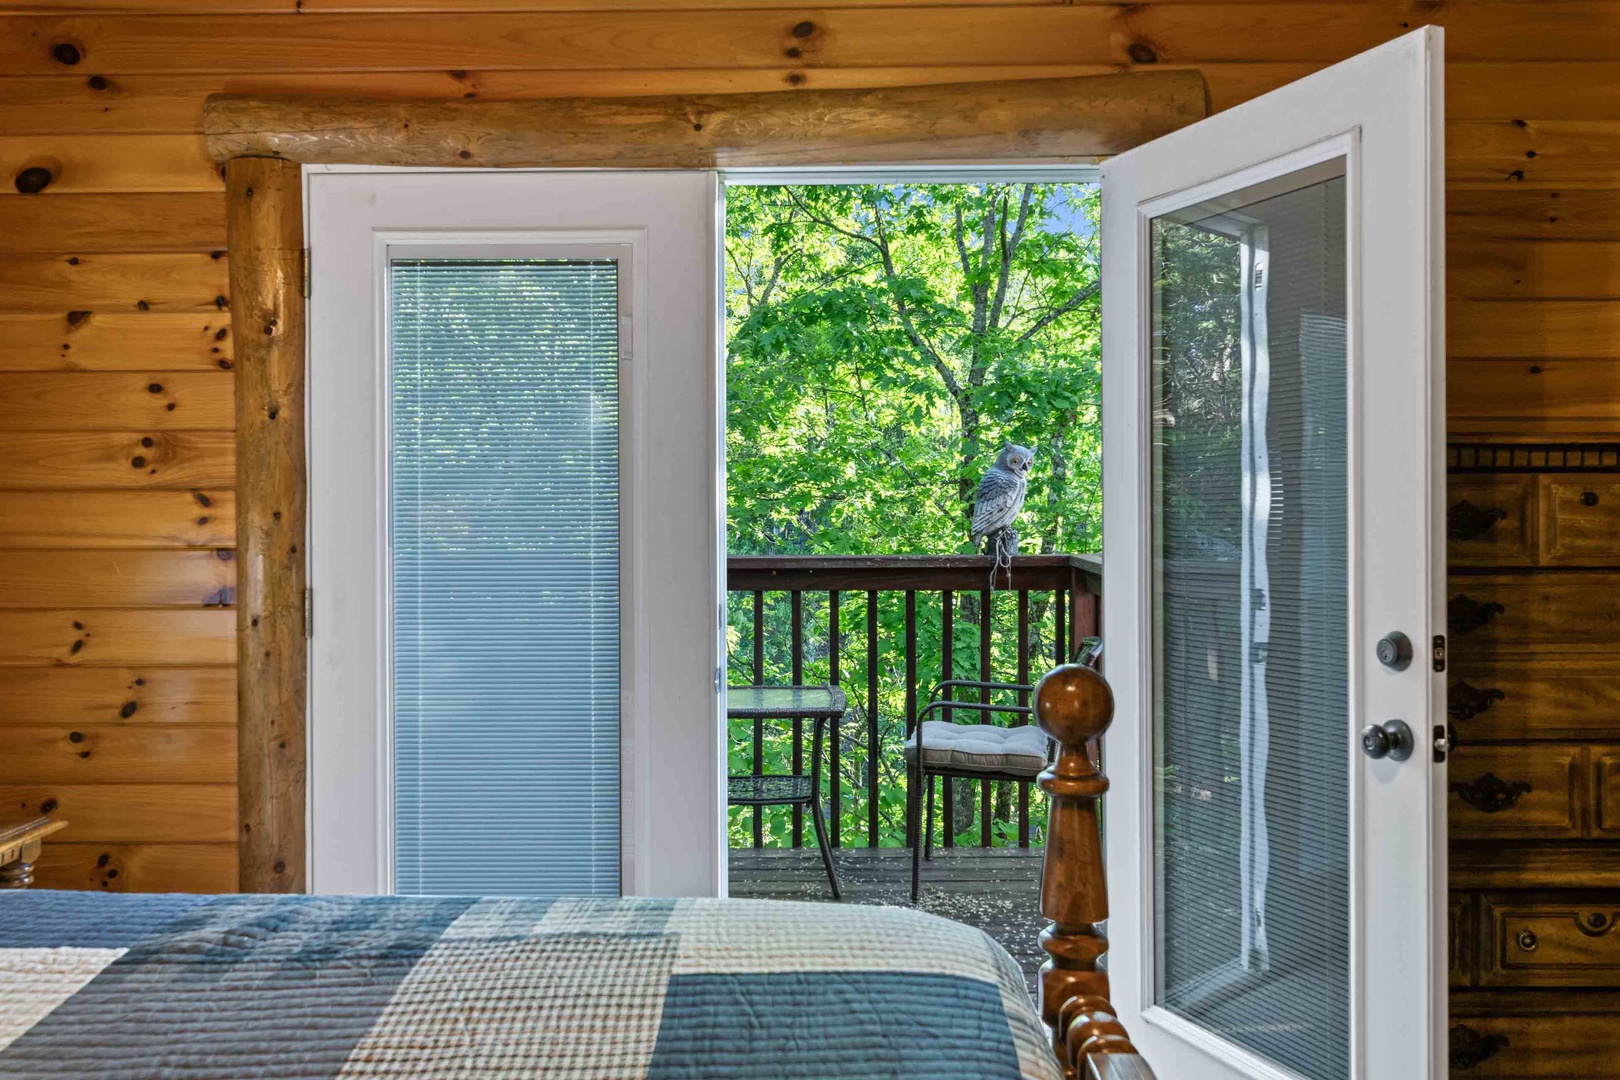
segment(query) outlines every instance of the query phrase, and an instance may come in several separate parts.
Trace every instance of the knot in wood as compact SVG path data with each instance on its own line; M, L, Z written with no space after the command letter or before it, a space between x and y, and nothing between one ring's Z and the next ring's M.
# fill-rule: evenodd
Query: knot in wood
M59 63L70 66L78 64L82 58L82 54L79 48L70 43L63 42L55 45L52 50L52 56Z
M18 193L28 195L37 194L45 190L53 181L54 177L50 169L38 166L33 166L19 170L14 179L14 185Z

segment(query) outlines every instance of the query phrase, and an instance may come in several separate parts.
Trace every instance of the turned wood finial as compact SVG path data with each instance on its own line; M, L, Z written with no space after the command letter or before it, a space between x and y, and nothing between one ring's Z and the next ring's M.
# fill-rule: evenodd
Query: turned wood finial
M1091 667L1071 663L1051 670L1036 687L1034 701L1037 724L1060 745L1056 760L1040 775L1038 783L1049 799L1047 834L1041 893L1041 911L1051 922L1039 939L1049 957L1040 972L1040 1006L1043 1019L1052 1029L1055 1049L1072 1076L1091 1055L1136 1053L1110 1004L1107 973L1098 965L1108 943L1098 927L1108 916L1098 811L1099 801L1109 784L1093 761L1086 747L1106 731L1113 717L1113 694L1105 679Z

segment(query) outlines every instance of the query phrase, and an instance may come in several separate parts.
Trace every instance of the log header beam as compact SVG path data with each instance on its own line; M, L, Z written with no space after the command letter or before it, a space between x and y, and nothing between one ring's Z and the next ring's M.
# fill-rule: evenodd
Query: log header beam
M210 155L219 163L242 157L271 157L304 164L503 167L697 168L947 161L1085 162L1121 152L1208 115L1204 78L1193 70L888 88L601 99L580 98L491 101L448 99L379 100L214 94L205 104L205 128Z

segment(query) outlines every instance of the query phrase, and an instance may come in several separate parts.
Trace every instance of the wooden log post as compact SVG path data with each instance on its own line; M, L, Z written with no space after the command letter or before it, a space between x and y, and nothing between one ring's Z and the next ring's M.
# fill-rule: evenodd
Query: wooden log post
M1052 921L1039 938L1049 957L1040 971L1040 1007L1043 1020L1052 1030L1055 1049L1069 1077L1152 1076L1112 1012L1107 973L1099 964L1108 944L1099 926L1108 916L1098 808L1109 783L1087 752L1087 745L1106 731L1113 716L1113 694L1102 676L1089 667L1067 663L1050 671L1036 687L1034 706L1038 725L1059 744L1058 756L1037 781L1050 800L1041 892L1041 912Z
M297 164L268 157L236 157L225 164L232 320L235 343L238 580L239 888L247 892L302 892L305 888L305 723L307 672L305 609L306 566L305 351L301 169Z

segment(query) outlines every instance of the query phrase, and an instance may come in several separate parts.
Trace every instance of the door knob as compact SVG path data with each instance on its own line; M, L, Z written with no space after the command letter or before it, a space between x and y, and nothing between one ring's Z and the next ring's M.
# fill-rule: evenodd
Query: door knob
M1364 753L1369 757L1375 759L1389 758L1396 761L1404 761L1412 755L1414 739L1411 729L1403 720L1395 719L1381 724L1369 724L1361 731L1361 742Z

